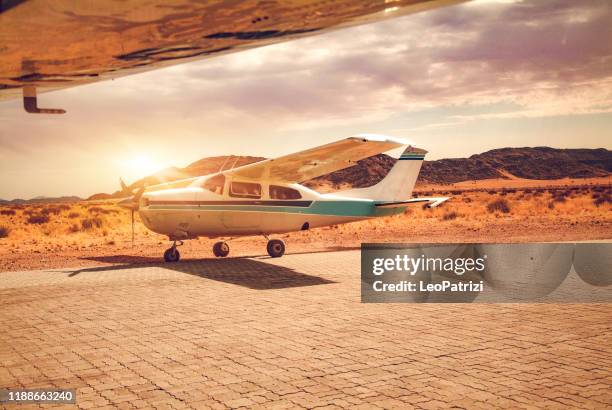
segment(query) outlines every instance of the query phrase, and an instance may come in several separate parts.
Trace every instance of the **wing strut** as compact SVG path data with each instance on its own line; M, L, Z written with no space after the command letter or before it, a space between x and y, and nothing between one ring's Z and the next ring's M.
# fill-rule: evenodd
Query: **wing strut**
M44 114L63 114L67 111L63 109L43 108L39 108L37 105L37 95L35 86L25 86L23 89L23 103L25 111L29 113Z

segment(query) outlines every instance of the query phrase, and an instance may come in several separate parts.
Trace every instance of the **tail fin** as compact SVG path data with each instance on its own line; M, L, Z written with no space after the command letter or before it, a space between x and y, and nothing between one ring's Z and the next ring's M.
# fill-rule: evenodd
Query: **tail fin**
M338 192L336 195L386 201L401 201L410 198L421 168L425 155L427 151L416 147L408 146L398 159L396 163L385 177L384 179L371 187L354 189Z

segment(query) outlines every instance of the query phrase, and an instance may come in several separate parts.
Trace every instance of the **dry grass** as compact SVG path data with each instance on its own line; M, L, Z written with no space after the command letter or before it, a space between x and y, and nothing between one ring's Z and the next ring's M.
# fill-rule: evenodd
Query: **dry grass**
M441 206L432 210L415 206L406 214L415 225L428 226L431 233L435 232L438 221L452 221L452 229L488 236L474 240L489 240L496 237L496 226L507 224L506 230L524 230L524 236L536 241L538 236L547 235L552 241L556 237L571 240L573 231L577 231L579 226L587 232L586 226L591 226L592 232L591 239L601 235L601 228L611 231L604 236L612 239L612 212L610 197L612 190L609 186L582 186L562 186L554 188L529 187L524 189L471 189L452 196L452 199ZM395 220L391 218L386 226L394 226L401 231L402 220ZM432 196L448 195L454 192L438 190ZM419 196L431 195L430 191L420 191ZM552 231L548 227L555 226L558 232ZM449 241L458 240L456 236L448 238ZM455 235L450 230L447 235ZM499 239L505 239L503 235Z
M612 238L612 206L609 187L582 187L577 188L561 187L557 189L530 187L523 190L494 191L490 188L467 191L446 190L452 199L436 209L422 208L420 204L411 205L404 214L324 228L319 228L276 236L287 241L289 251L306 251L335 246L340 242L345 246L358 246L363 242L393 241L450 242L569 240L599 239ZM81 266L83 255L114 255L118 252L135 252L160 257L168 238L148 231L140 221L136 212L135 237L136 248L131 247L130 214L108 204L77 203L62 206L57 214L53 211L41 212L46 208L57 208L56 204L20 206L21 211L10 215L0 214L0 226L10 227L10 236L0 239L0 268L17 269L17 262L10 266L8 262L21 258L19 268L28 269L38 263L42 266L52 259L62 266L72 257L70 264ZM259 237L236 238L237 245L232 247L232 254L257 254L266 248ZM200 255L211 247L214 240L201 239L186 242L195 255ZM421 196L440 196L440 192L422 191L414 194ZM32 223L30 218L48 217L45 223ZM45 254L45 258L32 258L33 253ZM495 204L492 212L488 211L490 204Z
M75 203L73 204L32 204L20 205L22 212L0 213L0 225L11 226L11 234L9 239L2 240L11 248L18 249L24 249L32 246L36 248L44 246L49 247L58 246L67 247L65 244L74 242L91 244L98 243L98 238L111 237L108 241L113 240L117 241L117 237L128 237L130 229L129 213L123 212L114 205L106 204L93 206L87 203ZM146 229L139 223L135 231L140 232Z
M107 208L103 208L98 206L94 206L87 209L90 214L102 214L104 215L115 214L119 212L117 209Z

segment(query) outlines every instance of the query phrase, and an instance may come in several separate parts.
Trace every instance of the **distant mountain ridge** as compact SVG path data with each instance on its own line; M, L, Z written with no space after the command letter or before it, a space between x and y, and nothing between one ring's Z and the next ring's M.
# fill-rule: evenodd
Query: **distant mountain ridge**
M465 158L445 159L434 161L425 161L419 177L419 181L431 183L454 183L469 180L478 180L496 178L508 178L507 174L526 179L551 180L566 178L586 178L608 176L612 171L612 151L605 149L559 149L546 147L503 148L492 150Z
M70 196L52 197L48 197L38 196L27 200L23 199L19 199L7 200L0 199L0 204L15 205L23 204L42 203L59 203L63 202L65 203L82 201L84 199L77 196Z
M500 148L473 155L468 158L455 158L424 162L417 183L449 184L464 181L515 177L528 179L551 180L566 178L584 178L608 176L612 173L612 151L605 149L559 149L547 147L525 147L521 148ZM302 181L305 185L315 189L370 186L381 180L393 166L396 160L384 154L380 154L360 161L354 166L307 181ZM264 160L264 157L240 156L231 155L203 158L183 168L171 167L134 182L129 187L133 189L142 186L142 184L153 185L174 180L209 174ZM82 200L75 196L57 198L36 198L29 200L17 199L12 201L0 200L0 204L13 204L39 202L72 202ZM111 194L102 193L93 195L87 199L107 199L120 197L121 193L117 191Z

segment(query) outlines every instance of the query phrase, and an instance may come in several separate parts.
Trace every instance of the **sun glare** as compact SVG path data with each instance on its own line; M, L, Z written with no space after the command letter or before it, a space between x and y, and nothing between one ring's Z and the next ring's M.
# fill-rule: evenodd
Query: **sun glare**
M141 178L152 174L162 169L161 164L154 160L149 155L141 154L120 161L119 166L122 174L126 179L133 180Z

